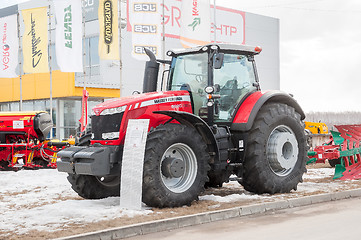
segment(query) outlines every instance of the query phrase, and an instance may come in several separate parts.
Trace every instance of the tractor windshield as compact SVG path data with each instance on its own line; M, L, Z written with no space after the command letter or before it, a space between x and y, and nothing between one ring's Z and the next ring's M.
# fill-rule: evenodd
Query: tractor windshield
M235 109L237 105L242 99L245 95L252 91L256 90L256 87L252 84L256 81L252 62L248 60L247 56L243 55L233 54L225 54L222 67L219 69L214 69L214 84L218 90L217 94L220 94L220 98L217 103L218 107L218 111L215 111L215 116L214 120L221 122L228 121L232 118Z
M233 117L236 106L246 94L257 89L253 84L256 80L252 61L248 60L247 56L238 54L224 54L223 63L220 69L213 69L213 83L216 90L215 94L220 95L220 98L215 100L214 122L229 122ZM192 97L194 109L194 113L204 119L206 119L208 110L207 103L207 95L204 90L208 85L208 52L194 54L182 55L173 58L170 71L168 89L173 91L182 90L187 90L192 93Z
M170 75L170 81L169 90L187 90L191 92L193 100L194 108L194 114L199 115L199 111L202 107L206 107L207 100L206 95L204 91L208 84L208 53L199 53L201 54L187 55L179 56L173 59L171 66Z

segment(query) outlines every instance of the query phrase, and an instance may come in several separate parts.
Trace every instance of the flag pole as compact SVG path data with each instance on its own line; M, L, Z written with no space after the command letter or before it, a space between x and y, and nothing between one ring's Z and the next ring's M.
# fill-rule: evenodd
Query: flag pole
M121 0L118 0L118 21L119 41L119 68L120 74L119 91L119 95L121 98L122 94L122 57L121 59L122 54L121 45L122 47L121 38L122 34L121 33L122 26L121 15Z
M83 33L83 86L84 84L83 89L86 90L86 46L86 42L85 25L85 8L83 3L82 5L82 15ZM90 52L90 49L89 50Z
M22 69L21 52L21 43L20 26L20 14L19 9L17 15L17 19L18 35L19 45L18 49L19 49L18 55L19 61L19 77L20 83L19 81L20 89L20 98L19 107L19 111L22 111L23 105L22 87Z
M164 0L162 0L162 35L163 33L162 42L162 60L165 60L165 22L164 19L165 21L164 13L165 15L164 6ZM165 71L165 63L162 64L163 72ZM161 86L162 91L164 87L165 86Z
M49 67L50 85L50 111L51 121L53 118L53 105L52 86L52 76L51 57L51 19L51 1L49 0L48 3L49 3L48 8L48 22L49 20L48 27L49 38L48 51L48 63ZM53 128L51 128L50 135L50 139L52 139L53 135Z
M80 125L80 137L84 134L86 133L87 121L87 106L88 108L87 101L89 95L86 89L87 84L86 77L86 46L85 48L86 43L86 39L85 26L86 26L85 19L85 8L83 4L82 5L82 15L83 35L83 88L82 99L81 112L82 112L80 120L79 119ZM90 48L89 46L89 50L90 52Z
M213 10L214 16L214 41L216 44L216 35L217 37L216 33L217 29L216 18L216 8L217 4L216 6L216 0L214 0L214 12Z

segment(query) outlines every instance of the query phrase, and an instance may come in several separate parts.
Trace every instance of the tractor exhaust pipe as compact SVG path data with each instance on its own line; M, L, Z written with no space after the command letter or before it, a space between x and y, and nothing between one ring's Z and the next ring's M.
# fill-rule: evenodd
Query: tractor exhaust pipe
M150 59L150 60L146 62L145 70L144 74L143 87L143 93L151 92L155 92L157 89L157 85L159 69L159 64L156 60L156 58L154 54L149 49L143 48Z

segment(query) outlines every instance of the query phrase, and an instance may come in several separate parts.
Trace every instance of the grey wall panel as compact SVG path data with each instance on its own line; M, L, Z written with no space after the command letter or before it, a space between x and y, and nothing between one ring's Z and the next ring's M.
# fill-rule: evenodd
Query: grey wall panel
M247 45L253 45L262 47L262 51L260 55L256 57L257 66L262 89L276 89L276 90L280 89L280 63L279 40L279 21L278 19L255 14L250 13L246 13L245 30L246 34L245 35Z

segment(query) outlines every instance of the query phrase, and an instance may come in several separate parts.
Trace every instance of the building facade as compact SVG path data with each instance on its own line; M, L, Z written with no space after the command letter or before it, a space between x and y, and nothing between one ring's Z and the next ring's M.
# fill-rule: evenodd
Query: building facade
M50 58L49 69L52 73L30 74L21 74L21 49L20 52L18 73L22 78L6 78L0 79L0 111L20 111L20 98L22 98L22 111L45 110L50 112L50 81L52 85L52 107L54 127L52 136L61 139L75 134L81 115L81 99L83 87L89 92L88 113L91 114L91 108L109 98L131 95L135 90L141 93L145 61L132 58L132 37L131 26L128 20L131 11L128 7L127 1L119 1L121 21L121 46L120 51L121 61L101 60L98 54L99 26L98 19L98 0L83 0L83 10L85 15L83 47L84 57L84 73L62 73L56 63L55 45L55 19L52 1L44 0L33 0L12 7L0 10L0 17L6 16L25 9L47 6L50 12L49 37L49 54ZM217 34L217 41L262 46L263 50L262 54L257 57L257 64L263 89L279 89L279 23L278 19L258 15L221 7L217 7L216 16L218 28L212 32ZM180 6L181 2L177 0L164 0L165 36L162 51L182 47L179 40L181 10ZM24 27L22 21L21 14L19 14L20 38L22 37Z

